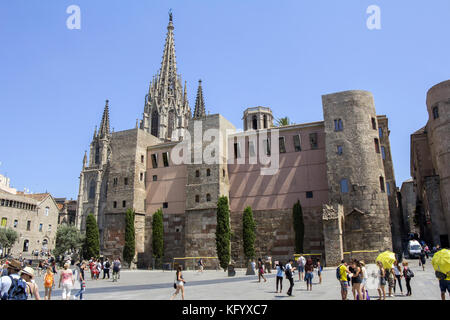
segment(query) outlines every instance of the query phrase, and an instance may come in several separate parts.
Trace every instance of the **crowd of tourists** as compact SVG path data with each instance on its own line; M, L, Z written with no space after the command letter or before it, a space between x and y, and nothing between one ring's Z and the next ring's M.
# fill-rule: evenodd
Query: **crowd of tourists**
M63 268L58 270L54 256L50 256L44 260L40 260L35 270L32 266L32 261L22 259L22 261L13 259L6 259L0 263L0 298L3 300L25 300L29 299L42 300L36 280L36 277L43 277L44 295L43 300L52 300L52 294L57 284L61 292L61 296L62 300L78 299L83 300L83 295L86 290L86 285L85 272L91 271L91 279L98 280L101 272L103 272L103 280L106 276L110 279L109 272L111 267L113 270L113 283L120 279L121 260L117 257L111 264L107 258L103 261L92 258L88 261L78 261L74 262L69 259L63 263ZM75 284L80 285L78 290L73 296L71 291L75 288ZM59 280L56 279L59 274Z

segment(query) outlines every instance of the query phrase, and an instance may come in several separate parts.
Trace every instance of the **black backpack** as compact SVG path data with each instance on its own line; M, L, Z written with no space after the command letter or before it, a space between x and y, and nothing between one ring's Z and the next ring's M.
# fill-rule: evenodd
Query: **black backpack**
M16 279L10 276L11 282L12 280L11 286L8 292L7 300L27 300L27 295L26 291L27 285L25 281L22 278Z
M447 277L448 276L444 273L439 271L435 271L435 275L437 279L438 278L440 280L445 280Z
M108 260L105 264L105 268L108 269L110 268L110 264Z
M287 278L292 278L292 273L290 268L285 268L285 274Z

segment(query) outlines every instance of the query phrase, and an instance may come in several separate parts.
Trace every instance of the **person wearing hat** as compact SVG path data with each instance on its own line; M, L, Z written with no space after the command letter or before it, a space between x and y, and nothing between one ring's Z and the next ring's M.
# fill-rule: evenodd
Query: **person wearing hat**
M35 282L34 279L34 270L30 267L25 267L21 272L21 277L27 284L27 295L35 298L35 300L40 300L40 297L38 287Z
M15 260L10 260L7 266L8 274L9 275L2 276L0 279L0 296L2 300L6 300L9 299L9 291L14 280L20 281L21 277L20 277L19 273L21 269L21 264L19 261Z

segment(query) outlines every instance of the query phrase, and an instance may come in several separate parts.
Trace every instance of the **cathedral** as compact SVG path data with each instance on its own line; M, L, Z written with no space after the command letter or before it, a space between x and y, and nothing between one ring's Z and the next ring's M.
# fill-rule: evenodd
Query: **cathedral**
M164 262L172 262L175 257L216 257L215 237L217 201L221 195L229 198L232 235L232 260L238 265L245 265L242 242L242 214L247 205L252 208L256 226L256 239L255 246L258 256L272 256L274 260L291 258L295 253L292 207L299 200L302 206L305 227L304 252L318 254L327 265L336 265L348 252L366 250L366 260L372 260L378 250L399 250L399 235L396 226L400 224L395 180L390 148L387 116L376 114L374 100L371 92L356 90L328 94L321 97L325 120L309 123L274 126L272 109L262 106L250 107L243 111L243 133L221 115L206 113L201 81L199 81L193 114L188 103L186 87L177 71L175 52L173 19L170 13L161 67L150 83L141 120L132 129L116 132L110 132L109 100L105 105L99 129L95 129L88 156L85 152L80 178L76 224L84 232L87 215L92 213L96 218L100 233L100 249L102 255L112 258L122 255L125 231L125 211L131 207L135 212L136 248L136 267L147 268L152 265L152 216L158 209L162 209L164 218ZM184 152L200 150L208 150L208 141L192 137L206 137L212 129L219 133L215 141L224 152L211 152L220 162L188 161L181 163L175 160L180 146L185 146L183 157L189 158ZM276 169L270 174L262 173L267 165L252 160L257 153L266 156L274 163L276 154Z

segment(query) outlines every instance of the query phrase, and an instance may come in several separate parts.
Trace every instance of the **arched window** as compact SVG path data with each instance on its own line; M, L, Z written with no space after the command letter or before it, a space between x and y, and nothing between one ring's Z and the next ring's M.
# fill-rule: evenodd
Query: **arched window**
M435 119L439 118L439 111L438 106L435 106L432 111L433 113L433 118Z
M89 186L89 190L88 199L94 199L95 195L95 188L96 188L95 184L95 180L93 178L90 182Z
M207 202L210 202L211 200L211 195L209 194L207 194L206 197Z
M342 131L343 129L343 123L341 119L335 119L334 122L335 127L335 131Z
M170 139L172 138L172 134L175 127L175 115L173 110L172 109L169 113L168 118L168 138Z
M381 175L379 179L380 181L380 188L381 192L385 193L383 192L385 192L385 188L384 179Z
M100 158L100 149L98 145L97 145L95 149L95 164L99 164L100 160L99 162Z
M207 169L206 172L206 176L210 176L211 174L211 173L210 169Z
M200 175L200 171L198 170L196 170L196 177L199 177Z
M252 126L254 130L257 130L257 117L255 114L252 118Z
M27 240L24 240L23 248L23 252L28 252L29 244L29 240L25 239Z
M340 182L341 188L341 192L344 193L348 193L348 180L344 178L344 180L343 178Z
M197 196L196 194L195 198L195 202L198 203L200 199L198 194Z

